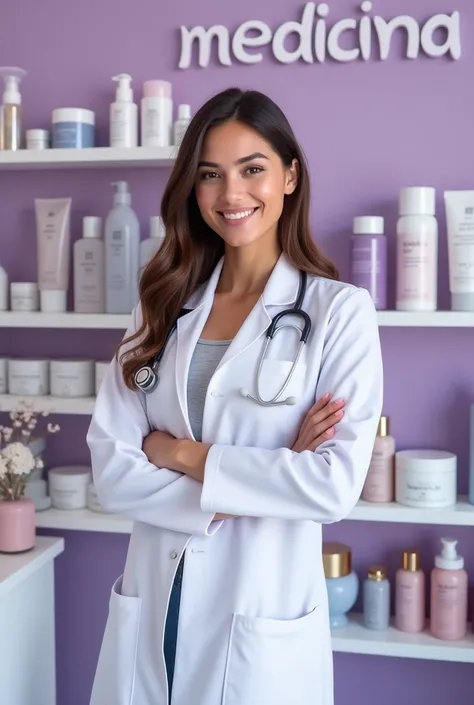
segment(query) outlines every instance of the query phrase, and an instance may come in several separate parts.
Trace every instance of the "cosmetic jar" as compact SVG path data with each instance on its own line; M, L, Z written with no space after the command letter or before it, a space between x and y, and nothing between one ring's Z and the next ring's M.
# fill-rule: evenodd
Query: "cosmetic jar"
M19 359L10 359L8 363L8 386L9 394L20 396L43 396L49 394L49 360Z
M420 508L442 508L452 506L457 502L457 458L455 454L449 452L436 450L403 450L395 453L395 494L396 502L406 506Z
M39 129L31 129L26 131L26 141L28 150L43 150L49 148L49 133L47 130Z
M26 484L25 493L25 497L33 501L36 511L42 511L51 507L51 499L47 494L47 482L43 479L34 479L30 476Z
M99 499L93 482L88 485L87 492L87 508L91 511L99 513L111 513L106 510L102 506Z
M27 312L37 311L39 306L39 293L37 283L31 282L12 282L10 286L10 292L11 310Z
M87 488L91 481L92 477L92 472L90 467L84 466L63 466L50 469L48 475L49 485L49 489L53 507L66 510L86 508L87 503Z
M330 624L332 628L344 627L348 622L346 614L355 604L359 589L359 581L357 575L352 569L352 561L351 550L346 544L335 542L323 542L323 564L326 581L329 606Z
M95 116L94 112L86 109L76 108L61 108L53 110L52 121L53 125L52 134L52 144L53 148L89 148L94 147L95 139Z
M90 397L94 395L94 362L90 360L52 360L50 364L50 382L51 394L56 397L69 398Z
M8 358L0 358L0 394L8 394Z
M105 374L110 364L110 361L97 361L95 364L95 394L97 395L99 391L101 385Z

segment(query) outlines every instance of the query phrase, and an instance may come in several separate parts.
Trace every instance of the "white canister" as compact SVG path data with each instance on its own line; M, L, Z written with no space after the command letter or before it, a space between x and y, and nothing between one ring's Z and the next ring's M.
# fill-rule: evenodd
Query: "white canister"
M41 396L49 394L49 360L17 359L10 359L8 365L8 384L9 394L20 396Z
M10 286L10 293L11 311L25 311L29 312L38 310L39 306L39 295L37 283L31 282L12 282Z
M101 385L105 374L107 370L110 365L110 361L97 361L95 364L95 394L97 395L99 391Z
M87 506L89 510L94 512L101 513L110 513L103 508L98 497L94 484L92 482L88 485L87 492Z
M38 129L30 129L26 131L27 150L43 150L49 148L49 143L50 139L48 130Z
M84 466L63 466L50 469L48 475L49 485L49 489L53 507L66 510L86 508L87 503L87 488L92 478L92 472L90 467Z
M396 502L402 505L419 508L441 508L453 506L457 499L457 456L450 452L435 450L403 450L395 453L395 487Z
M94 395L94 362L90 360L52 360L50 364L50 386L52 395L58 397L76 397L90 397Z
M8 393L8 362L7 358L0 358L0 394L4 394Z

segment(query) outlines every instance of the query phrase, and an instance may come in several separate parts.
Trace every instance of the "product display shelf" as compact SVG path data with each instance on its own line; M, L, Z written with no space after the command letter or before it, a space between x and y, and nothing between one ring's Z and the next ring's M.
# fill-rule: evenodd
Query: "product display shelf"
M34 396L28 397L4 394L0 396L0 412L8 412L13 410L17 410L22 403L26 402L32 406L33 410L50 412L51 414L84 415L91 415L93 411L95 402L95 398L62 398L50 396Z
M436 639L427 630L418 634L410 634L399 631L392 626L387 630L375 631L366 629L363 625L362 616L357 614L351 614L348 626L333 631L332 636L333 651L346 653L372 655L391 657L408 658L465 663L474 663L474 635L469 624L467 637L463 640L450 642Z
M84 314L71 312L61 313L23 312L9 311L0 312L0 328L38 328L61 329L102 329L125 330L130 322L131 316L126 314L125 315L115 314Z
M97 147L95 148L30 150L6 151L0 152L0 171L25 169L26 170L59 168L63 169L78 168L135 167L168 167L174 163L176 152L176 147L145 147L123 148Z
M380 327L430 327L463 328L474 328L474 312L439 311L429 312L377 311L377 318Z
M431 509L407 507L393 502L385 504L371 503L360 500L350 515L349 520L395 523L408 523L430 525L469 526L474 526L474 505L469 504L466 496L459 496L455 506L439 509Z
M44 511L36 512L36 526L39 528L82 531L129 534L131 533L133 522L129 519L113 514L94 512L88 509L64 510L60 509L51 508Z

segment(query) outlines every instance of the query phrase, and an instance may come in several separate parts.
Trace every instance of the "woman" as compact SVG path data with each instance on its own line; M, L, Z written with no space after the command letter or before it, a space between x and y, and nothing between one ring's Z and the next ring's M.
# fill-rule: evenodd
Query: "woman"
M188 128L161 203L167 238L141 278L141 300L117 359L112 362L101 387L88 436L97 493L105 508L135 520L124 573L113 586L107 625L93 689L92 705L333 705L331 644L321 545L321 525L346 518L360 496L372 450L382 404L382 367L375 311L367 291L337 281L337 272L312 241L309 229L309 177L303 154L284 115L270 99L258 92L229 89L211 99L198 112ZM305 313L285 316L279 323L299 326L280 329L260 359L271 320L284 310L299 308ZM298 358L305 314L313 326ZM158 382L147 367L159 352Z

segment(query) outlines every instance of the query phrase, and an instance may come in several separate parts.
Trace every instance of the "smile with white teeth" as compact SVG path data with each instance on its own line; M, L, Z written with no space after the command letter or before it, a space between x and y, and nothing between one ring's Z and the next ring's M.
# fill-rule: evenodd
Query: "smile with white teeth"
M254 207L253 209L245 210L238 212L222 212L222 214L225 219L232 220L237 220L245 218L253 214L256 209Z

